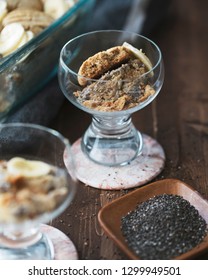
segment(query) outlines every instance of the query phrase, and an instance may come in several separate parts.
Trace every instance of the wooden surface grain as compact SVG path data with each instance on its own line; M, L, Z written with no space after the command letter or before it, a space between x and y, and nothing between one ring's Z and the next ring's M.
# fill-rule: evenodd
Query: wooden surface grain
M177 178L194 187L204 198L208 199L208 83L207 69L208 55L208 2L204 0L199 1L191 0L175 0L171 8L171 12L167 20L151 33L149 37L155 41L162 50L165 66L165 83L159 95L153 103L132 116L135 126L143 132L157 139L164 149L166 156L166 161L164 170L155 180L167 178ZM65 212L52 222L52 225L61 230L69 236L76 246L80 259L126 259L126 257L103 232L98 223L97 214L100 208L116 198L126 193L128 191L104 191L92 188L79 182L75 199ZM51 127L56 129L69 139L71 143L81 137L91 121L90 116L76 108L66 100L55 120L51 123ZM60 91L57 80L51 81L53 90ZM201 259L208 259L208 253L198 258Z

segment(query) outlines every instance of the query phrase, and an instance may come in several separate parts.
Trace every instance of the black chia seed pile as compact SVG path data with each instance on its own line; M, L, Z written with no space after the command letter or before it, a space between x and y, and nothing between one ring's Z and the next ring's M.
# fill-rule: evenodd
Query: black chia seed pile
M182 197L178 195L174 195L162 194L149 199L143 203L139 204L136 208L121 219L121 229L128 245L134 252L137 255L142 259L151 260L159 260L172 259L190 250L200 243L203 240L207 233L207 226L206 222L199 214L198 210Z

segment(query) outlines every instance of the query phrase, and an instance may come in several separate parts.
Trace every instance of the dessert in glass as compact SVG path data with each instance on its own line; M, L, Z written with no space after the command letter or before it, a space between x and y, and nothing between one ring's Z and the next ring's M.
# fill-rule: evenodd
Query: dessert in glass
M33 124L17 123L9 124L1 124L0 127L0 259L54 259L54 247L51 240L40 229L41 223L47 223L64 211L67 207L73 198L75 190L75 180L73 162L69 142L61 134L54 130L41 126ZM67 163L65 160L67 154Z
M58 70L60 87L69 101L82 110L92 115L92 123L82 137L80 146L83 153L90 161L103 167L119 167L131 164L142 154L144 147L144 137L134 126L131 119L131 115L135 112L143 108L153 101L160 91L164 80L164 69L161 52L157 45L152 41L145 37L131 32L112 30L105 31L95 31L81 35L69 41L62 49L60 56L59 71Z

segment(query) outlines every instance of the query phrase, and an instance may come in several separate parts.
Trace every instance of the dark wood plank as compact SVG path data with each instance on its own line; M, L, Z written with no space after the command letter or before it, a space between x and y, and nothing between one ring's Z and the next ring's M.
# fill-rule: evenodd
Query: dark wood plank
M172 6L171 17L149 36L160 46L163 54L166 72L164 86L156 100L149 106L133 115L133 122L138 129L156 138L164 148L166 155L166 165L164 171L155 180L166 178L177 178L191 185L208 200L208 95L207 91L208 85L207 71L208 51L208 18L207 14L208 4L206 0L201 1L187 0L182 1L175 0ZM125 193L125 191L102 191L85 186L80 182L77 187L77 193L73 202L65 212L51 223L70 236L77 247L80 259L122 259L126 258L114 244L104 234L97 221L97 213L102 206ZM65 135L72 143L82 135L90 123L91 117L66 101L51 126ZM208 258L208 253L199 258Z

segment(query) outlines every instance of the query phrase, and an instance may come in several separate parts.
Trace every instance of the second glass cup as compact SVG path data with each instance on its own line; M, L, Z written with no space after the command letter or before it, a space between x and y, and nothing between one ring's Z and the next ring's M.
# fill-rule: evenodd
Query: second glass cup
M47 223L60 214L66 209L74 197L76 180L73 161L71 153L71 147L69 141L56 131L39 125L22 123L14 123L10 124L1 124L0 127L0 259L8 259L12 260L17 259L54 259L54 245L49 237L40 229L41 223Z

